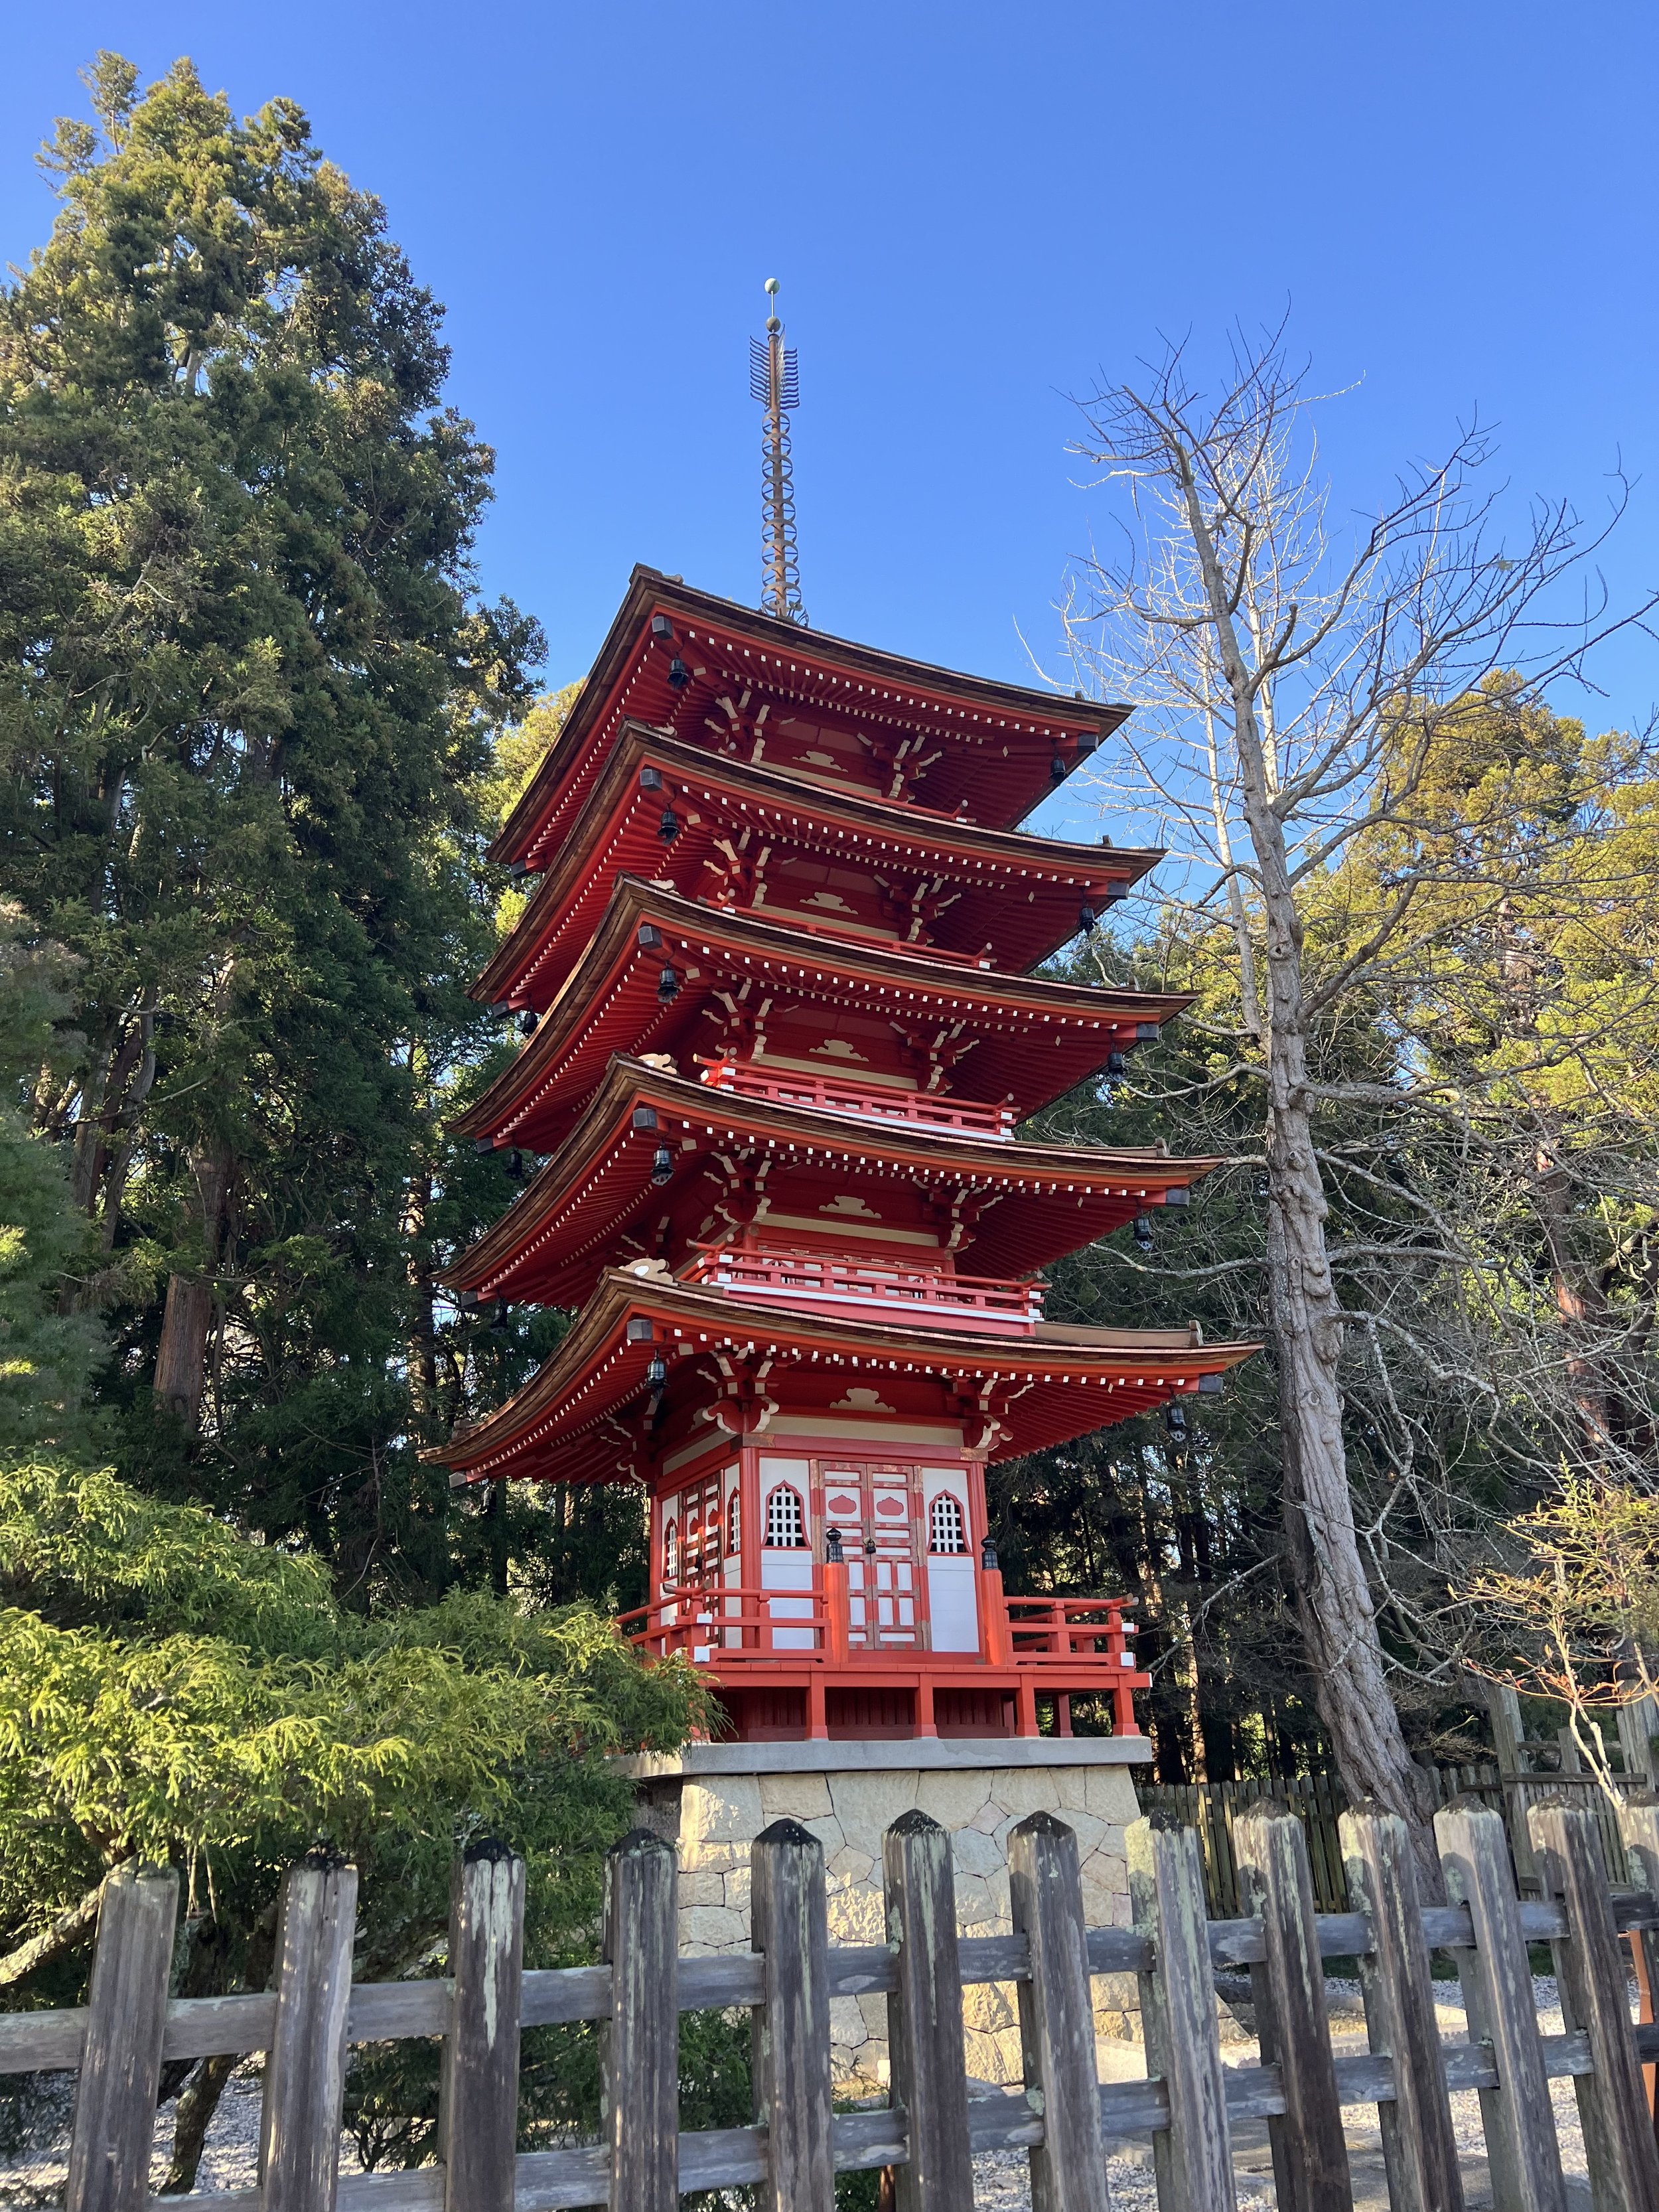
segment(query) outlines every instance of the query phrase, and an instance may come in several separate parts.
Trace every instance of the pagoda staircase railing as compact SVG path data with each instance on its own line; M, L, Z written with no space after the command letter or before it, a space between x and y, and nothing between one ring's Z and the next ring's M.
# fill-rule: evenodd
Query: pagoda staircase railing
M723 1060L704 1066L701 1079L707 1086L740 1096L765 1098L785 1105L804 1107L928 1128L1006 1139L1012 1138L1015 1117L1012 1106L948 1098L925 1092L872 1089L814 1073L799 1073L757 1066L752 1063Z
M1043 1284L948 1274L892 1263L842 1260L828 1255L722 1250L699 1254L682 1279L720 1288L735 1296L785 1301L799 1310L868 1311L877 1308L883 1320L911 1321L995 1334L1030 1334L1042 1315Z

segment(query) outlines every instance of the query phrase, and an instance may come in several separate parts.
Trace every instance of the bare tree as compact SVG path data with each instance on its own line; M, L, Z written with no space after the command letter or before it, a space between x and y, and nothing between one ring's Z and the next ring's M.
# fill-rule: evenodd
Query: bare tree
M1439 850L1430 807L1458 714L1502 671L1534 694L1553 677L1582 676L1584 653L1617 623L1599 605L1563 609L1561 586L1595 544L1566 507L1534 507L1517 540L1499 534L1498 495L1476 483L1489 447L1478 429L1461 434L1445 462L1403 483L1388 509L1344 544L1330 524L1306 387L1273 337L1257 349L1236 348L1218 398L1199 390L1177 346L1138 382L1096 393L1078 451L1126 495L1125 556L1081 564L1064 607L1075 680L1132 697L1139 710L1102 785L1110 803L1156 812L1187 863L1172 895L1193 939L1231 946L1231 1021L1218 1020L1209 1084L1259 1081L1266 1121L1266 1305L1279 1377L1285 1535L1298 1617L1325 1729L1346 1787L1411 1820L1431 1876L1426 1781L1409 1754L1395 1708L1346 1462L1342 1363L1353 1311L1334 1273L1328 1229L1332 1163L1320 1155L1317 1109L1335 1098L1393 1114L1409 1097L1442 1113L1465 1134L1474 1124L1469 1097L1402 1042L1395 1061L1360 1083L1322 1069L1317 1039L1357 1000L1368 1005L1451 926L1437 887L1470 876L1464 856ZM1502 792L1484 790L1480 867L1496 896L1507 866ZM1461 1259L1455 1227L1442 1222L1427 1241L1452 1265ZM1392 835L1391 865L1348 869L1360 841L1374 859Z

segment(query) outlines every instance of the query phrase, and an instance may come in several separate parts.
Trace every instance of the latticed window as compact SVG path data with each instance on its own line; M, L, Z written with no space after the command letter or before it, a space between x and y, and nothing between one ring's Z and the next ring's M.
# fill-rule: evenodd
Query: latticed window
M734 1487L729 1497L726 1511L726 1552L728 1557L738 1557L741 1552L741 1512L739 1491Z
M958 1499L949 1491L940 1491L932 1501L929 1517L929 1551L935 1554L961 1554L968 1549L963 1515Z
M680 1571L680 1537L678 1520L672 1518L665 1524L664 1534L664 1579L672 1584L678 1580Z
M789 1485L779 1484L769 1493L766 1503L764 1543L769 1549L805 1549L807 1543L805 1513L799 1494Z

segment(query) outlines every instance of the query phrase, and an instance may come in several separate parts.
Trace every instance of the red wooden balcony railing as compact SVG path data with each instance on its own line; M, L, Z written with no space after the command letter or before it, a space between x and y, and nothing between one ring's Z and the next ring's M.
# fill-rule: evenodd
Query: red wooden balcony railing
M860 1086L828 1075L793 1073L727 1060L704 1066L701 1079L710 1087L744 1096L765 1097L781 1103L1004 1139L1012 1137L1015 1117L1012 1107L947 1098L924 1092L878 1090Z
M941 1686L1000 1677L1016 1692L1021 1734L1034 1732L1036 1696L1054 1698L1060 1734L1070 1734L1069 1699L1074 1695L1109 1695L1116 1734L1137 1734L1132 1693L1151 1680L1135 1668L1129 1599L1097 1597L1006 1597L997 1569L979 1569L975 1576L981 1647L977 1653L863 1647L852 1640L848 1567L836 1562L820 1568L821 1586L796 1592L733 1585L675 1589L617 1618L616 1625L641 1656L656 1660L682 1654L697 1668L738 1680L759 1668L787 1674L799 1668L829 1680L855 1684L866 1669L908 1671Z
M996 1334L1030 1334L1042 1316L1043 1284L951 1275L895 1264L847 1261L827 1255L722 1250L700 1255L684 1275L686 1281L715 1285L738 1297L773 1299L823 1311L868 1313L873 1307L883 1320L913 1321Z

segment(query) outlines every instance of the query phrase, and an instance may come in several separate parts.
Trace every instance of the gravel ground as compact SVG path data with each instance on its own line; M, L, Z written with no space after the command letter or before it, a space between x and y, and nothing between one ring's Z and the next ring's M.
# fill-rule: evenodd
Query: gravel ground
M203 2191L252 2188L255 2179L259 2118L259 2067L251 2061L234 2073L210 2130L197 2185ZM60 2138L0 2165L0 2204L25 2212L61 2203L66 2146ZM1349 2108L1347 2133L1357 2212L1386 2212L1388 2198L1375 2106ZM984 2212L1025 2212L1030 2203L1029 2162L1024 2152L988 2153L975 2161L976 2204ZM1265 2123L1252 2123L1236 2130L1235 2155L1239 2212L1273 2212L1276 2203ZM1113 2145L1106 2160L1112 2202L1117 2212L1158 2212L1150 2141ZM1452 2098L1454 2125L1462 2155L1469 2212L1481 2212L1492 2203L1478 2095L1470 2091ZM1571 2200L1587 2203L1584 2152L1572 2082L1561 2079L1550 2084L1555 2124ZM1334 2042L1338 2050L1364 2050L1363 2008L1358 1984L1328 1978ZM1554 1978L1534 1976L1534 2000L1541 2032L1559 2034L1564 2025ZM1462 2040L1467 2029L1455 1983L1436 1984L1442 2036ZM1224 2047L1228 2064L1248 2067L1259 2062L1258 2047L1247 2034L1234 2027ZM162 2115L152 2175L153 2190L164 2179L171 2151L172 2107ZM360 2172L354 2145L342 2142L341 2172Z
M210 2128L195 2186L202 2191L252 2188L256 2182L260 2114L260 2065L252 2060L239 2067L230 2078ZM67 2134L15 2161L0 2162L0 2206L19 2208L19 2212L61 2204L66 2175ZM151 2168L151 2192L159 2191L170 2165L174 2106L168 2105L161 2112ZM343 2174L362 2171L354 2142L343 2137L339 2170Z

